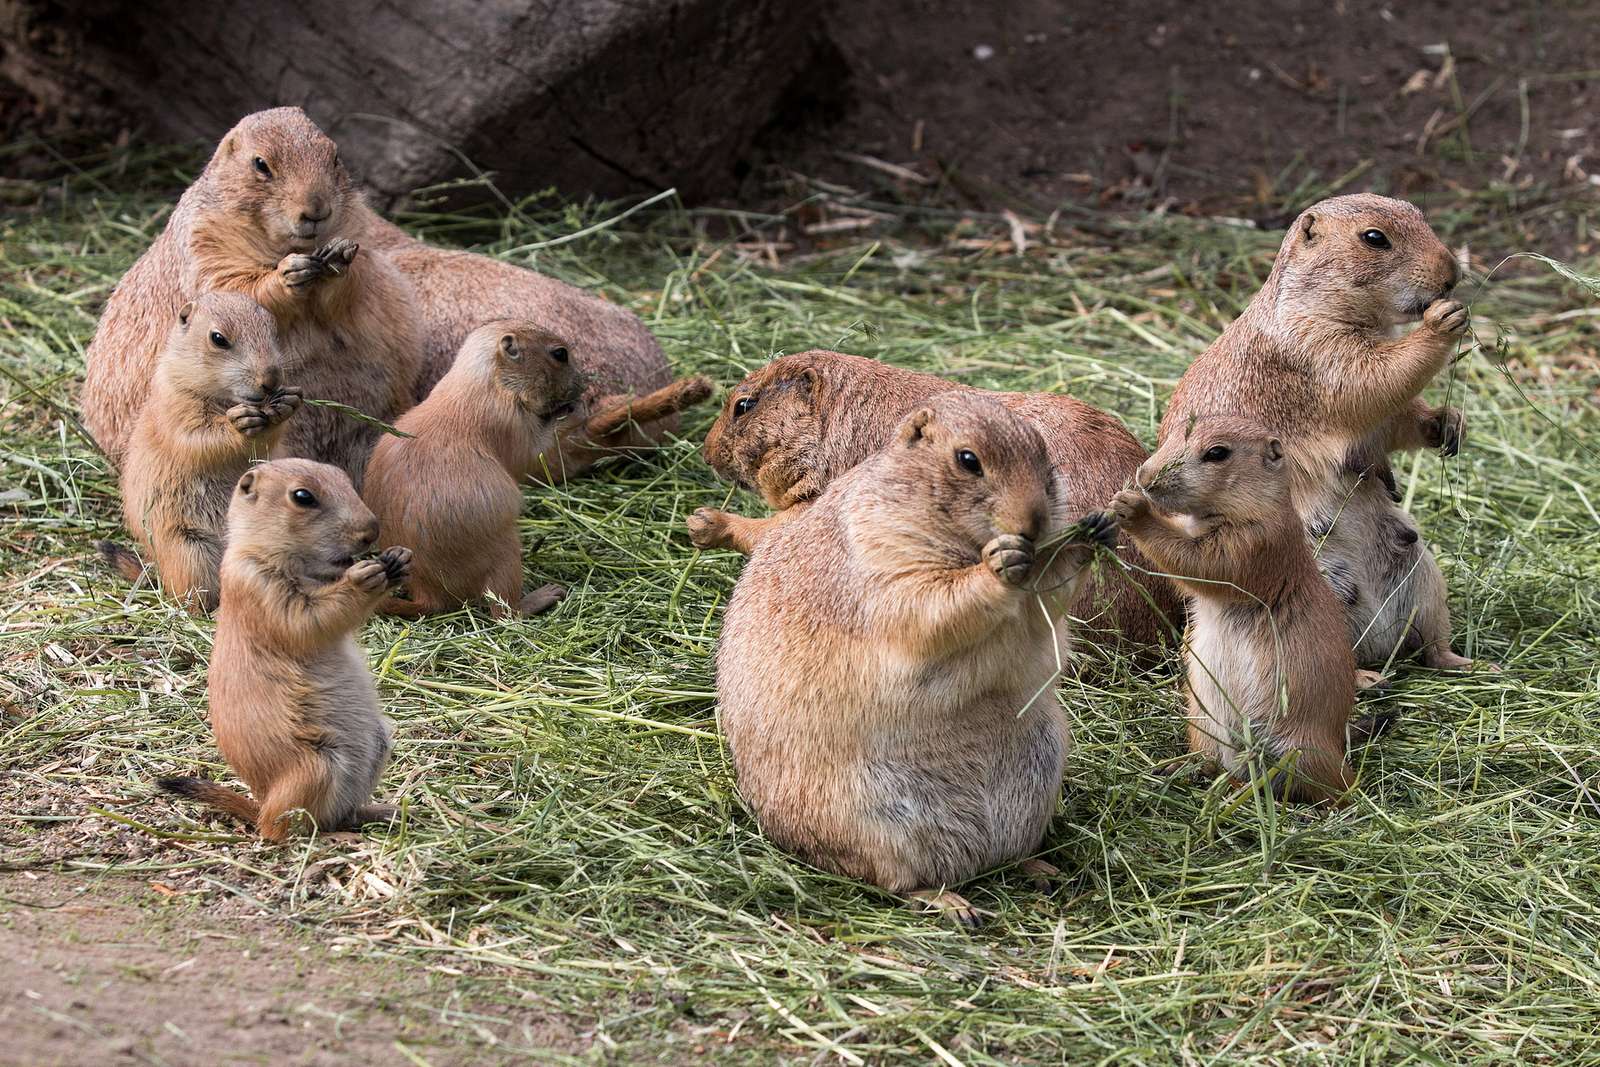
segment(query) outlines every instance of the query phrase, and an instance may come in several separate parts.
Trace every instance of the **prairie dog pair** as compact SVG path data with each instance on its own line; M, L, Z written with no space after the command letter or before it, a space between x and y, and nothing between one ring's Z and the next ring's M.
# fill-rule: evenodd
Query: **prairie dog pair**
M135 421L145 405L163 337L181 306L212 291L240 293L267 308L276 322L286 372L310 398L340 402L379 420L390 421L413 402L422 367L419 325L412 288L383 254L359 251L374 220L338 157L337 148L298 108L278 108L249 115L225 135L202 173L183 195L161 235L121 280L109 301L89 348L82 406L86 425L112 461L121 466ZM284 452L339 465L358 483L376 430L332 408L304 409L282 435Z
M284 383L284 362L271 313L238 293L207 293L181 308L161 353L150 397L135 425L120 477L126 527L155 563L167 593L197 609L216 610L228 505L236 483L253 461L269 456L284 433L284 422L300 407L300 389ZM105 542L99 547L129 578L138 577L139 563L124 548Z
M545 611L566 595L561 586L549 584L524 594L518 518L522 508L522 482L544 471L561 425L571 419L586 441L606 441L627 424L655 422L709 395L711 383L703 378L682 379L637 400L623 398L615 407L582 420L573 419L585 389L579 358L564 341L526 319L489 322L471 333L447 372L424 401L400 418L396 427L409 437L385 436L374 449L362 495L378 516L386 536L413 547L415 554L408 599L387 598L379 610L412 617L452 609L493 593L497 615L504 604L526 615Z
M222 596L208 678L211 718L218 747L236 774L250 787L250 797L203 778L179 777L158 780L163 790L207 803L254 826L269 841L284 841L291 829L289 814L303 809L323 833L391 818L394 808L369 802L392 747L392 725L381 711L371 670L354 637L383 597L407 578L410 550L393 546L372 559L356 559L375 545L379 526L342 470L301 459L283 459L255 466L240 478L229 509L227 546L221 565Z
M1242 781L1250 778L1250 763L1269 777L1276 792L1292 799L1334 803L1348 791L1355 780L1345 754L1355 691L1355 665L1340 603L1318 570L1291 498L1292 471L1282 441L1259 423L1238 417L1212 416L1172 434L1138 472L1137 485L1118 494L1111 506L1119 524L1158 566L1175 575L1191 602L1185 646L1189 746ZM1353 731L1359 740L1376 731L1369 721Z
M936 397L953 391L991 397L1034 426L1043 438L1068 508L1080 513L1102 508L1145 459L1146 452L1115 418L1067 395L991 393L857 356L818 350L780 357L754 372L728 392L723 411L706 436L705 458L721 476L760 493L776 513L768 519L753 519L704 507L689 519L691 537L698 546L732 548L748 554L763 529L796 516L840 476L893 442L899 420ZM1169 581L1108 568L1093 581L1083 582L1066 610L1086 622L1079 634L1092 643L1126 643L1136 648L1158 643L1181 619L1181 605ZM1119 553L1136 566L1144 562L1129 545Z
M1412 204L1364 193L1323 200L1299 216L1285 238L1266 282L1244 311L1182 377L1160 427L1163 445L1197 417L1228 414L1253 418L1281 440L1285 455L1294 507L1318 551L1318 564L1343 603L1358 663L1381 667L1395 652L1416 653L1431 667L1463 668L1472 663L1450 650L1450 619L1442 576L1410 516L1390 499L1388 455L1391 450L1433 447L1452 455L1459 445L1464 421L1459 410L1425 405L1418 394L1449 361L1468 325L1467 308L1448 297L1459 277L1458 265ZM1397 339L1388 335L1394 326L1420 316L1420 326Z
M931 902L966 922L976 921L974 909L948 888L1037 850L1056 805L1070 736L1054 687L1069 634L1042 599L1072 597L1095 540L1114 539L1104 515L1096 513L1079 542L1049 545L1066 527L1070 511L1040 432L990 396L960 390L937 396L902 420L889 445L838 476L809 506L765 528L729 603L716 658L720 717L743 794L768 838L813 864Z

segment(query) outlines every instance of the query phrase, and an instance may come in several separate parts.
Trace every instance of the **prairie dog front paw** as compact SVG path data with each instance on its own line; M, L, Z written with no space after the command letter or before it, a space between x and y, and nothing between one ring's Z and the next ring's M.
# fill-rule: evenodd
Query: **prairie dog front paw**
M1022 586L1026 581L1032 569L1035 557L1034 543L1028 538L1012 534L1003 534L992 539L983 548L983 560L1002 582L1015 586Z
M1120 491L1111 501L1110 510L1118 524L1125 525L1148 513L1151 506L1147 497L1139 489L1127 488Z
M703 549L714 549L730 547L728 539L728 513L713 508L703 507L698 509L687 518L686 523L692 543L697 547Z
M1443 337L1455 337L1465 333L1469 320L1467 306L1458 300L1440 299L1433 302L1425 309L1423 317L1423 327Z
M410 576L413 554L411 549L400 546L391 546L379 554L376 561L383 566L386 587L395 588L405 583Z
M367 593L378 593L383 591L389 586L388 569L382 559L375 558L358 561L345 571L347 579L360 590Z
M238 433L247 438L258 436L266 430L272 422L268 413L262 406L248 402L244 402L231 407L226 413L226 417L232 426Z

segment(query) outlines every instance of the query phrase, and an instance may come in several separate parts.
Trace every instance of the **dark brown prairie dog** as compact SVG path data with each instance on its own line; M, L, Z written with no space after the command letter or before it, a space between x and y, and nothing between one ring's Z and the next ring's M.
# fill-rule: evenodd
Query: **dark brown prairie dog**
M1275 791L1294 799L1327 802L1343 797L1354 781L1346 756L1346 734L1354 699L1354 663L1340 605L1319 572L1290 499L1291 476L1280 439L1247 418L1207 417L1173 433L1139 471L1136 487L1120 492L1112 503L1117 521L1153 562L1175 576L1190 600L1186 647L1189 745L1241 781L1250 779L1252 761L1260 773L1272 773Z
M642 417L652 410L641 398L669 387L673 377L659 342L636 315L597 296L531 270L479 254L430 246L387 222L378 222L371 231L370 246L384 251L413 285L422 319L425 367L418 394L419 399L449 368L470 331L487 321L520 318L535 320L556 336L583 340L586 387L570 425L541 465L539 477L559 479L576 474L606 455L651 444L676 427L676 408L666 406L655 419ZM586 437L584 430L594 415L617 409L632 400L639 406L632 420L622 420L603 437ZM678 406L687 407L705 398L685 392Z
M149 400L136 423L120 476L126 527L157 566L164 588L173 597L209 611L217 608L218 570L222 556L228 507L236 482L253 461L267 457L283 433L284 421L300 406L300 389L283 384L283 360L272 315L247 297L233 293L209 293L181 308L159 358Z
M394 614L419 615L456 608L490 593L526 615L549 609L566 594L562 587L549 584L524 595L521 546L516 524L522 508L522 484L556 436L558 423L572 414L583 385L566 343L529 322L503 321L486 324L469 335L453 365L423 402L400 418L397 427L411 438L384 437L375 448L362 492L388 537L410 545L415 551L407 600L387 598L379 609Z
M743 794L768 838L819 867L872 882L894 893L919 896L971 923L976 914L948 888L1036 850L1055 809L1070 737L1054 688L1068 632L1040 603L1039 589L1069 598L1092 548L1086 543L1039 547L1066 526L1069 509L1038 430L994 399L970 390L939 395L904 418L888 445L841 475L806 508L766 532L737 585L724 619L716 663L720 716ZM1111 541L1114 530L1096 513L1088 536Z
M1326 200L1305 211L1289 229L1265 285L1243 312L1183 376L1161 425L1162 443L1199 415L1243 415L1262 423L1283 442L1294 505L1318 550L1318 563L1343 602L1360 663L1381 667L1395 652L1416 653L1431 667L1465 667L1471 662L1450 651L1450 623L1442 578L1411 517L1391 501L1384 485L1391 449L1434 447L1453 454L1463 433L1460 411L1423 404L1418 394L1449 361L1467 327L1467 308L1448 297L1460 275L1456 262L1413 205L1365 193ZM1420 327L1398 338L1389 336L1393 327L1421 316Z
M377 542L378 523L339 468L300 459L283 459L255 466L240 478L228 514L228 542L221 568L222 597L208 678L212 725L221 754L252 792L248 797L207 779L183 777L159 780L162 789L209 804L254 825L263 838L280 842L290 833L289 813L304 810L323 833L391 818L394 808L369 802L392 746L392 725L381 712L372 672L354 637L387 592L406 580L410 550L390 547L374 559L355 560Z
M992 396L1042 432L1052 464L1060 476L1067 508L1080 513L1098 509L1126 484L1145 457L1145 451L1115 418L1067 395L989 393L859 356L816 350L776 358L730 390L720 416L707 434L704 454L717 473L761 494L777 513L768 519L752 519L712 509L700 509L688 521L692 538L702 548L730 548L748 554L764 530L793 516L835 479L891 442L899 419L937 395L956 390ZM1154 644L1181 621L1179 598L1166 579L1124 576L1107 567L1096 581L1083 583L1069 611L1089 623L1079 631L1088 641L1125 641L1135 647ZM1119 554L1136 564L1144 564L1127 545Z
M113 291L88 352L82 407L86 426L112 461L121 466L132 427L148 396L157 355L171 320L183 304L208 291L240 292L266 307L276 319L286 370L308 397L339 402L389 422L414 401L422 364L415 297L408 282L380 252L358 250L377 218L362 200L339 159L336 147L298 108L279 108L248 115L223 138L211 160L180 200L165 229ZM376 433L371 426L324 406L305 409L284 432L283 451L341 465L357 482Z

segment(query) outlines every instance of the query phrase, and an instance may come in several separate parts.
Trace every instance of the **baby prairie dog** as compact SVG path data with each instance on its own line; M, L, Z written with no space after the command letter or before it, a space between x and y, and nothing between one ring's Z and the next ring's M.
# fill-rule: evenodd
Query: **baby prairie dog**
M208 293L181 308L157 364L151 396L136 424L120 479L126 527L155 563L165 589L174 597L211 612L217 607L218 581L229 503L236 483L251 463L270 454L301 399L299 389L282 383L283 360L272 315L249 298L235 293ZM101 547L126 573L139 565L125 550L108 544Z
M837 478L893 441L898 421L936 396L957 390L992 397L1040 431L1070 512L1098 510L1129 479L1147 454L1116 418L1070 396L1054 394L990 393L854 355L818 350L779 357L749 375L729 392L723 411L706 436L704 457L719 474L761 494L776 513L760 520L703 507L688 520L692 540L701 548L732 548L748 555L764 532L796 515ZM1098 641L1126 642L1136 647L1156 644L1180 618L1179 597L1166 579L1126 574L1108 566L1096 580L1082 583L1068 609ZM1144 562L1129 545L1120 553L1137 566Z
M1291 470L1281 441L1258 423L1239 417L1214 416L1197 420L1190 428L1173 433L1139 471L1136 487L1119 492L1112 505L1117 521L1154 563L1176 576L1191 604L1185 645L1190 750L1207 757L1241 781L1249 780L1251 764L1272 776L1274 791L1295 800L1336 801L1352 787L1354 777L1346 758L1347 728L1354 701L1354 662L1339 602L1318 571L1290 497Z
M1094 514L1079 541L1051 544L1067 528L1068 507L1039 431L991 397L968 391L945 393L911 411L886 447L841 475L808 507L766 533L739 580L726 613L716 661L720 717L743 794L768 838L809 862L945 908L965 923L977 921L971 906L948 888L1038 849L1057 802L1070 736L1054 687L1069 634L1039 603L1041 595L1071 597L1095 543L1114 539L1107 516Z
M1163 443L1198 416L1232 414L1256 419L1282 441L1294 507L1318 549L1319 566L1344 603L1359 662L1379 667L1398 651L1417 652L1430 667L1466 667L1472 662L1450 651L1450 621L1442 578L1412 519L1388 497L1388 452L1429 446L1454 455L1462 436L1463 418L1455 408L1428 406L1418 394L1449 362L1468 326L1467 308L1448 297L1459 277L1458 265L1414 205L1365 193L1322 200L1291 225L1264 286L1244 311L1191 366L1178 385L1159 431ZM1391 337L1393 327L1420 317L1420 326L1401 337Z
M373 559L355 560L377 542L378 523L340 469L301 459L281 459L254 466L240 478L228 513L228 540L221 567L222 594L208 679L212 725L220 751L251 792L249 797L201 777L159 779L162 790L201 801L253 825L266 840L283 841L290 832L289 813L303 809L323 833L390 818L396 809L369 801L391 750L392 726L380 710L374 678L355 636L384 595L407 579L411 551L392 546Z
M418 315L410 285L382 253L359 249L377 218L364 203L339 158L335 144L297 107L270 109L247 116L225 135L205 169L181 198L161 235L123 278L111 296L88 351L82 406L86 425L111 460L121 466L134 422L145 405L166 327L181 306L208 290L241 293L266 307L276 321L286 369L309 398L340 402L376 419L390 421L414 401L422 366ZM318 406L304 410L284 432L284 452L340 465L358 482L376 429L334 409Z
M524 614L535 614L556 604L566 593L559 585L546 585L524 595L522 557L517 521L522 509L522 481L537 468L541 454L554 440L559 422L572 414L584 386L566 343L531 323L511 320L489 323L472 332L448 371L424 401L401 417L396 428L412 437L384 436L373 452L363 493L387 535L410 545L415 552L407 601L391 597L380 604L380 611L412 616L453 609L489 594Z

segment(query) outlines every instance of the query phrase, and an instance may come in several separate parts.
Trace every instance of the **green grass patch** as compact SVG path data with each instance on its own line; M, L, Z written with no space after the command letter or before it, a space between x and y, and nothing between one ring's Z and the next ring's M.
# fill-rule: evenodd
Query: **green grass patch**
M573 595L547 617L498 621L470 611L414 623L380 618L364 631L399 744L379 797L405 806L396 831L268 848L150 789L155 775L197 767L225 775L205 721L204 673L213 625L103 571L91 544L119 533L115 477L71 425L86 346L110 288L157 232L192 158L90 166L0 225L0 862L150 880L177 891L163 906L255 910L312 927L350 950L385 953L398 967L449 968L476 997L538 1003L575 1020L617 1059L992 1063L1578 1063L1600 1058L1600 421L1595 298L1577 281L1524 261L1465 288L1481 346L1429 392L1466 408L1469 436L1460 458L1407 457L1398 472L1449 581L1459 651L1504 665L1504 673L1449 676L1406 665L1385 700L1401 710L1399 729L1359 754L1360 798L1331 816L1277 805L1190 772L1152 776L1183 744L1175 663L1062 685L1077 744L1045 855L1065 872L1052 896L1003 871L963 891L994 918L976 935L945 927L862 885L807 869L766 844L739 803L714 718L713 648L740 561L691 547L682 521L698 505L760 506L718 482L697 453L710 406L653 457L528 495L523 521L529 579L564 582ZM1116 412L1147 445L1178 375L1248 300L1269 268L1278 236L1211 221L1063 215L1016 257L1004 219L911 214L836 247L768 254L785 220L651 208L571 242L547 243L616 214L535 197L491 218L417 214L403 221L437 238L504 254L633 307L660 337L676 368L730 384L775 353L830 346L992 387L1067 391ZM1518 221L1569 207L1484 194L1427 206L1443 232L1487 267L1517 250Z

